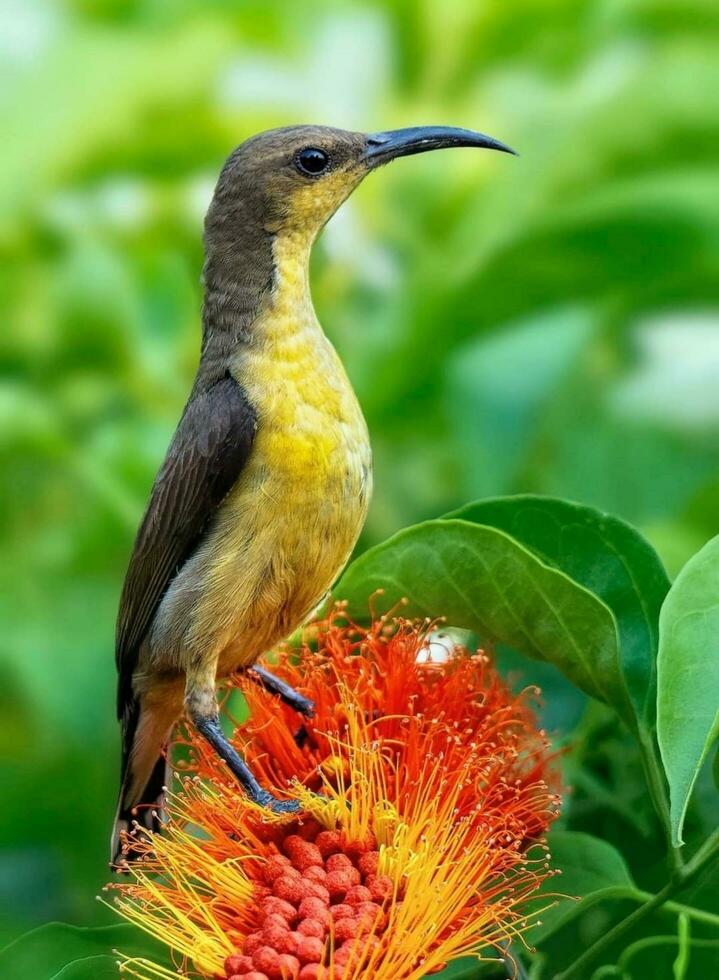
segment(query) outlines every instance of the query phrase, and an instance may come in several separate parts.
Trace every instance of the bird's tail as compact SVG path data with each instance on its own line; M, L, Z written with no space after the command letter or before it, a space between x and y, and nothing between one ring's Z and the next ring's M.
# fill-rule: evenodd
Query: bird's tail
M122 747L121 786L111 837L111 864L119 868L136 857L132 849L128 849L126 834L136 827L157 831L163 822L164 792L171 775L168 761L163 751L171 726L143 707L139 700L134 700L125 713L122 723Z

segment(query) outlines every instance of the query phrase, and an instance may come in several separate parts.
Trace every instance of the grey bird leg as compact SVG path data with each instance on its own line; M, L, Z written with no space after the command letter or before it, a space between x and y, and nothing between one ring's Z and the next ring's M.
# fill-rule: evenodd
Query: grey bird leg
M218 717L194 716L191 720L201 734L227 764L249 798L254 802L275 812L294 812L300 809L299 802L292 800L279 800L260 785L243 758L229 742L223 733Z
M279 696L282 701L298 712L311 718L315 711L315 705L313 701L298 692L288 684L263 667L255 666L249 669L249 673L269 692Z
M191 664L186 673L185 706L186 713L199 732L226 763L250 799L256 803L277 812L295 812L300 808L298 802L293 800L280 800L275 797L258 782L244 759L226 738L219 722L219 712L215 691L217 661L216 657L207 657L196 664Z

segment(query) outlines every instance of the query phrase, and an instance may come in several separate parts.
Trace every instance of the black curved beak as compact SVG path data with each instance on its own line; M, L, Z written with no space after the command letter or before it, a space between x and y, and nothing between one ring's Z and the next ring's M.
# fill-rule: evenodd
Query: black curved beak
M367 137L365 160L369 170L399 157L412 155L438 149L457 147L470 147L490 149L516 155L515 151L502 142L484 134L460 128L437 126L424 126L407 128L371 134Z

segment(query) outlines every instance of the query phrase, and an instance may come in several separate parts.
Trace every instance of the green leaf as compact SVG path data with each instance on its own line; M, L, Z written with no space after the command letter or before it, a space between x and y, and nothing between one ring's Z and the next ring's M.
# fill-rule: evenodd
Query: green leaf
M435 617L445 616L450 625L475 631L485 640L502 642L530 656L552 663L585 692L614 706L631 726L635 720L620 668L616 625L611 610L596 596L557 569L551 567L502 530L454 519L431 521L406 529L363 555L350 566L334 590L337 597L349 601L348 614L359 620L368 617L368 598L380 587L385 593L374 603L378 609L389 610L406 597L408 615Z
M111 959L114 965L117 961L112 954L115 949L132 956L145 956L162 963L167 962L167 954L164 948L134 926L126 924L95 928L82 928L60 923L50 923L28 932L0 951L0 977L25 978L36 980L54 980L62 975L63 980L96 976L90 972L83 973L79 961ZM81 972L63 972L71 967ZM104 968L106 963L96 964ZM114 969L117 976L117 968L115 964Z
M542 409L572 367L591 336L593 326L592 317L585 309L571 307L542 312L508 325L502 331L476 337L453 353L448 365L447 405L462 452L459 461L472 494L481 494L509 487L527 456L527 452L543 422Z
M488 960L480 960L475 957L463 957L449 964L444 970L431 975L438 980L473 980L497 974L498 961L496 953L491 950L487 952Z
M469 504L448 516L502 529L548 563L560 569L571 578L601 598L614 614L619 635L621 667L638 719L649 729L654 726L656 705L656 661L659 611L670 586L669 580L658 556L646 540L628 524L596 509L560 499L531 495L487 499Z
M658 658L658 713L657 732L663 762L670 788L671 821L674 846L683 845L682 832L688 802L700 768L719 735L719 537L715 537L683 567L667 597L660 614L660 638Z
M544 881L539 891L539 897L533 904L536 909L544 909L540 915L540 922L529 930L528 939L531 944L545 940L598 901L612 897L626 897L636 888L622 855L609 843L585 833L570 831L554 831L548 837L552 868L561 869L561 875ZM548 909L544 907L553 900L557 903Z
M119 975L117 958L109 955L99 955L86 957L75 960L68 964L52 977L52 980L118 980Z

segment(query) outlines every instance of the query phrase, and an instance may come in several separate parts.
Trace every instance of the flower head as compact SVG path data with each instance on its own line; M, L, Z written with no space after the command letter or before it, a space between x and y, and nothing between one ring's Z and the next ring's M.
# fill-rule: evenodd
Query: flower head
M248 801L222 763L194 738L195 771L169 800L170 819L163 833L134 842L147 859L133 865L132 880L115 886L118 911L168 944L177 956L176 973L144 961L128 960L122 969L140 978L196 976L250 980L357 980L415 980L480 947L498 949L527 926L526 902L549 872L539 840L558 809L548 773L549 748L525 696L512 697L486 655L453 647L445 663L427 658L429 625L379 619L366 631L335 617L314 627L314 645L282 652L275 672L316 702L316 715L300 724L297 715L245 676L236 680L250 707L250 720L237 728L235 742L265 782L300 800L300 815L273 815Z

